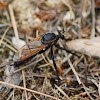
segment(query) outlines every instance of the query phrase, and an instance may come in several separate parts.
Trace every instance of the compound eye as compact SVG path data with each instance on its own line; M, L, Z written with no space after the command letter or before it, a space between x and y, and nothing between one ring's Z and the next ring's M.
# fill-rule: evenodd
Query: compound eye
M41 42L42 40L42 43L45 43L45 39L43 35Z

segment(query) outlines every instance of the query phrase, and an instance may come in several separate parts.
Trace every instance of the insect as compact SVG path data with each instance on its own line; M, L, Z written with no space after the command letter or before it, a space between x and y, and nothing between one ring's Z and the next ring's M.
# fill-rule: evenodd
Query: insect
M54 56L52 47L54 46L58 48L59 49L64 50L75 55L76 55L76 54L70 51L65 49L66 48L60 47L57 43L57 41L60 39L67 41L70 39L65 39L64 35L62 35L60 30L58 30L59 35L55 35L54 33L47 33L43 35L36 38L28 43L20 49L21 53L21 55L20 60L16 61L15 61L13 65L17 67L23 65L24 64L30 60L37 55L40 54L44 53L46 50L50 48L51 50L50 49L51 53L51 57L53 62L53 64L56 70L57 77L59 78L59 76L55 61L54 60Z

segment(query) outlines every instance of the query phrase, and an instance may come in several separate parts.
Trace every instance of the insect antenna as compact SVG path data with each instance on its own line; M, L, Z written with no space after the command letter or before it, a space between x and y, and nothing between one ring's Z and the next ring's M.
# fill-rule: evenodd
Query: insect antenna
M67 41L73 40L71 39L66 39L62 33L62 31L61 30L57 30L61 39ZM63 34L65 32L63 29Z

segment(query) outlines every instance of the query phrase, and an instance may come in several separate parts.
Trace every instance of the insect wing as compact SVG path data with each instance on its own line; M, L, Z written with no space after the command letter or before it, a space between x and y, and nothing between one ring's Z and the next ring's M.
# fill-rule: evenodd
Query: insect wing
M41 40L36 38L34 39L36 40L37 39L37 41L35 41L34 40L29 42L21 48L20 48L17 54L19 53L20 54L21 54L20 60L24 60L33 55L44 49L46 46L46 45L41 43Z

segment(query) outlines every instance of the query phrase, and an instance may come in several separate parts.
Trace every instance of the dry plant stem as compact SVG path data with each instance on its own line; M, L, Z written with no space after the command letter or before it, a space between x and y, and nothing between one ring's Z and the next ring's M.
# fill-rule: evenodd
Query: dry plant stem
M0 41L0 46L6 34L10 27L8 27L5 31Z
M90 99L90 100L94 100L91 96L89 92L87 90L85 85L83 84L85 83L82 83L83 87Z
M81 84L81 80L80 80L78 75L73 66L70 60L67 56L66 51L63 51L65 55L67 58L69 64L73 72L74 73L77 80L79 84ZM63 44L59 43L61 47L63 46L61 45Z
M38 98L34 93L33 95L36 99L37 100L41 100L39 99ZM29 98L29 100L30 100L30 99Z
M13 51L13 52L17 52L18 51L12 47L13 45L13 44L10 40L5 37L4 37L2 42L4 42L6 43L4 44L2 43L3 45L7 44L10 46L7 46L7 47ZM0 36L1 39L3 37L1 36ZM14 51L12 50L14 49ZM10 47L11 47L12 48L10 48Z
M67 69L63 74L64 77L69 71L70 73L71 67ZM77 64L73 63L75 66L79 63L78 62L80 62L82 60L83 56L81 56L81 58L77 61Z
M95 36L95 0L91 0L92 2L92 31L91 38L94 38Z
M63 77L64 76L71 71L71 67L70 67L63 73Z
M2 44L9 48L10 49L15 52L16 52L18 51L11 46L3 41L2 40Z
M52 66L54 65L50 63L46 60L44 55L42 54L41 54L43 59L44 59L45 62L55 70L54 66ZM39 65L39 67L40 67L40 66Z
M13 10L11 4L8 5L10 6L8 6L11 19L11 20L13 27L15 35L17 41L18 47L19 50L20 48L19 35L18 34L17 27L14 15Z
M12 6L9 4L8 8L9 6L9 10L10 14L13 27L15 35L17 41L18 47L19 50L20 48L20 44L18 32L16 23L13 10ZM22 69L23 81L24 88L26 88L26 84L25 75L24 69L23 71ZM27 97L27 93L25 89L25 94L26 100L28 100ZM21 56L21 53L19 53L19 56Z
M47 64L48 64L48 62L45 58L43 54L41 54L42 57Z
M25 75L25 70L23 68L22 72L23 78L23 82L24 88L26 88L26 84ZM27 93L26 89L25 91L25 94L26 100L28 100ZM23 66L22 65L22 67L23 67Z
M66 93L59 87L56 85L55 86L65 97L69 100L70 100L70 99Z
M90 80L94 83L97 88L99 87L98 83L93 79Z
M42 95L48 97L52 99L58 100L62 100L55 97L42 93L29 89L15 85L4 82L0 81L0 84L6 85L19 89L28 91L33 93Z
M44 64L37 67L40 68L41 68L51 65L51 63L46 63L48 64Z
M42 92L45 93L46 91L46 87L47 79L47 75L45 75L42 88ZM44 99L44 96L41 96L42 99Z
M98 89L99 95L100 97L100 78L99 80L99 84Z
M61 1L68 7L71 12L72 10L72 8L69 2L70 1L64 0Z
M54 68L53 64L50 63L46 60L44 55L42 54L41 54L45 62L49 65L54 69Z
M10 100L10 99L13 95L13 100L14 100L14 89L10 94L6 100Z
M68 61L71 68L73 72L74 73L77 80L80 85L82 83L80 79L79 78L79 77L72 64L69 58L68 57Z

